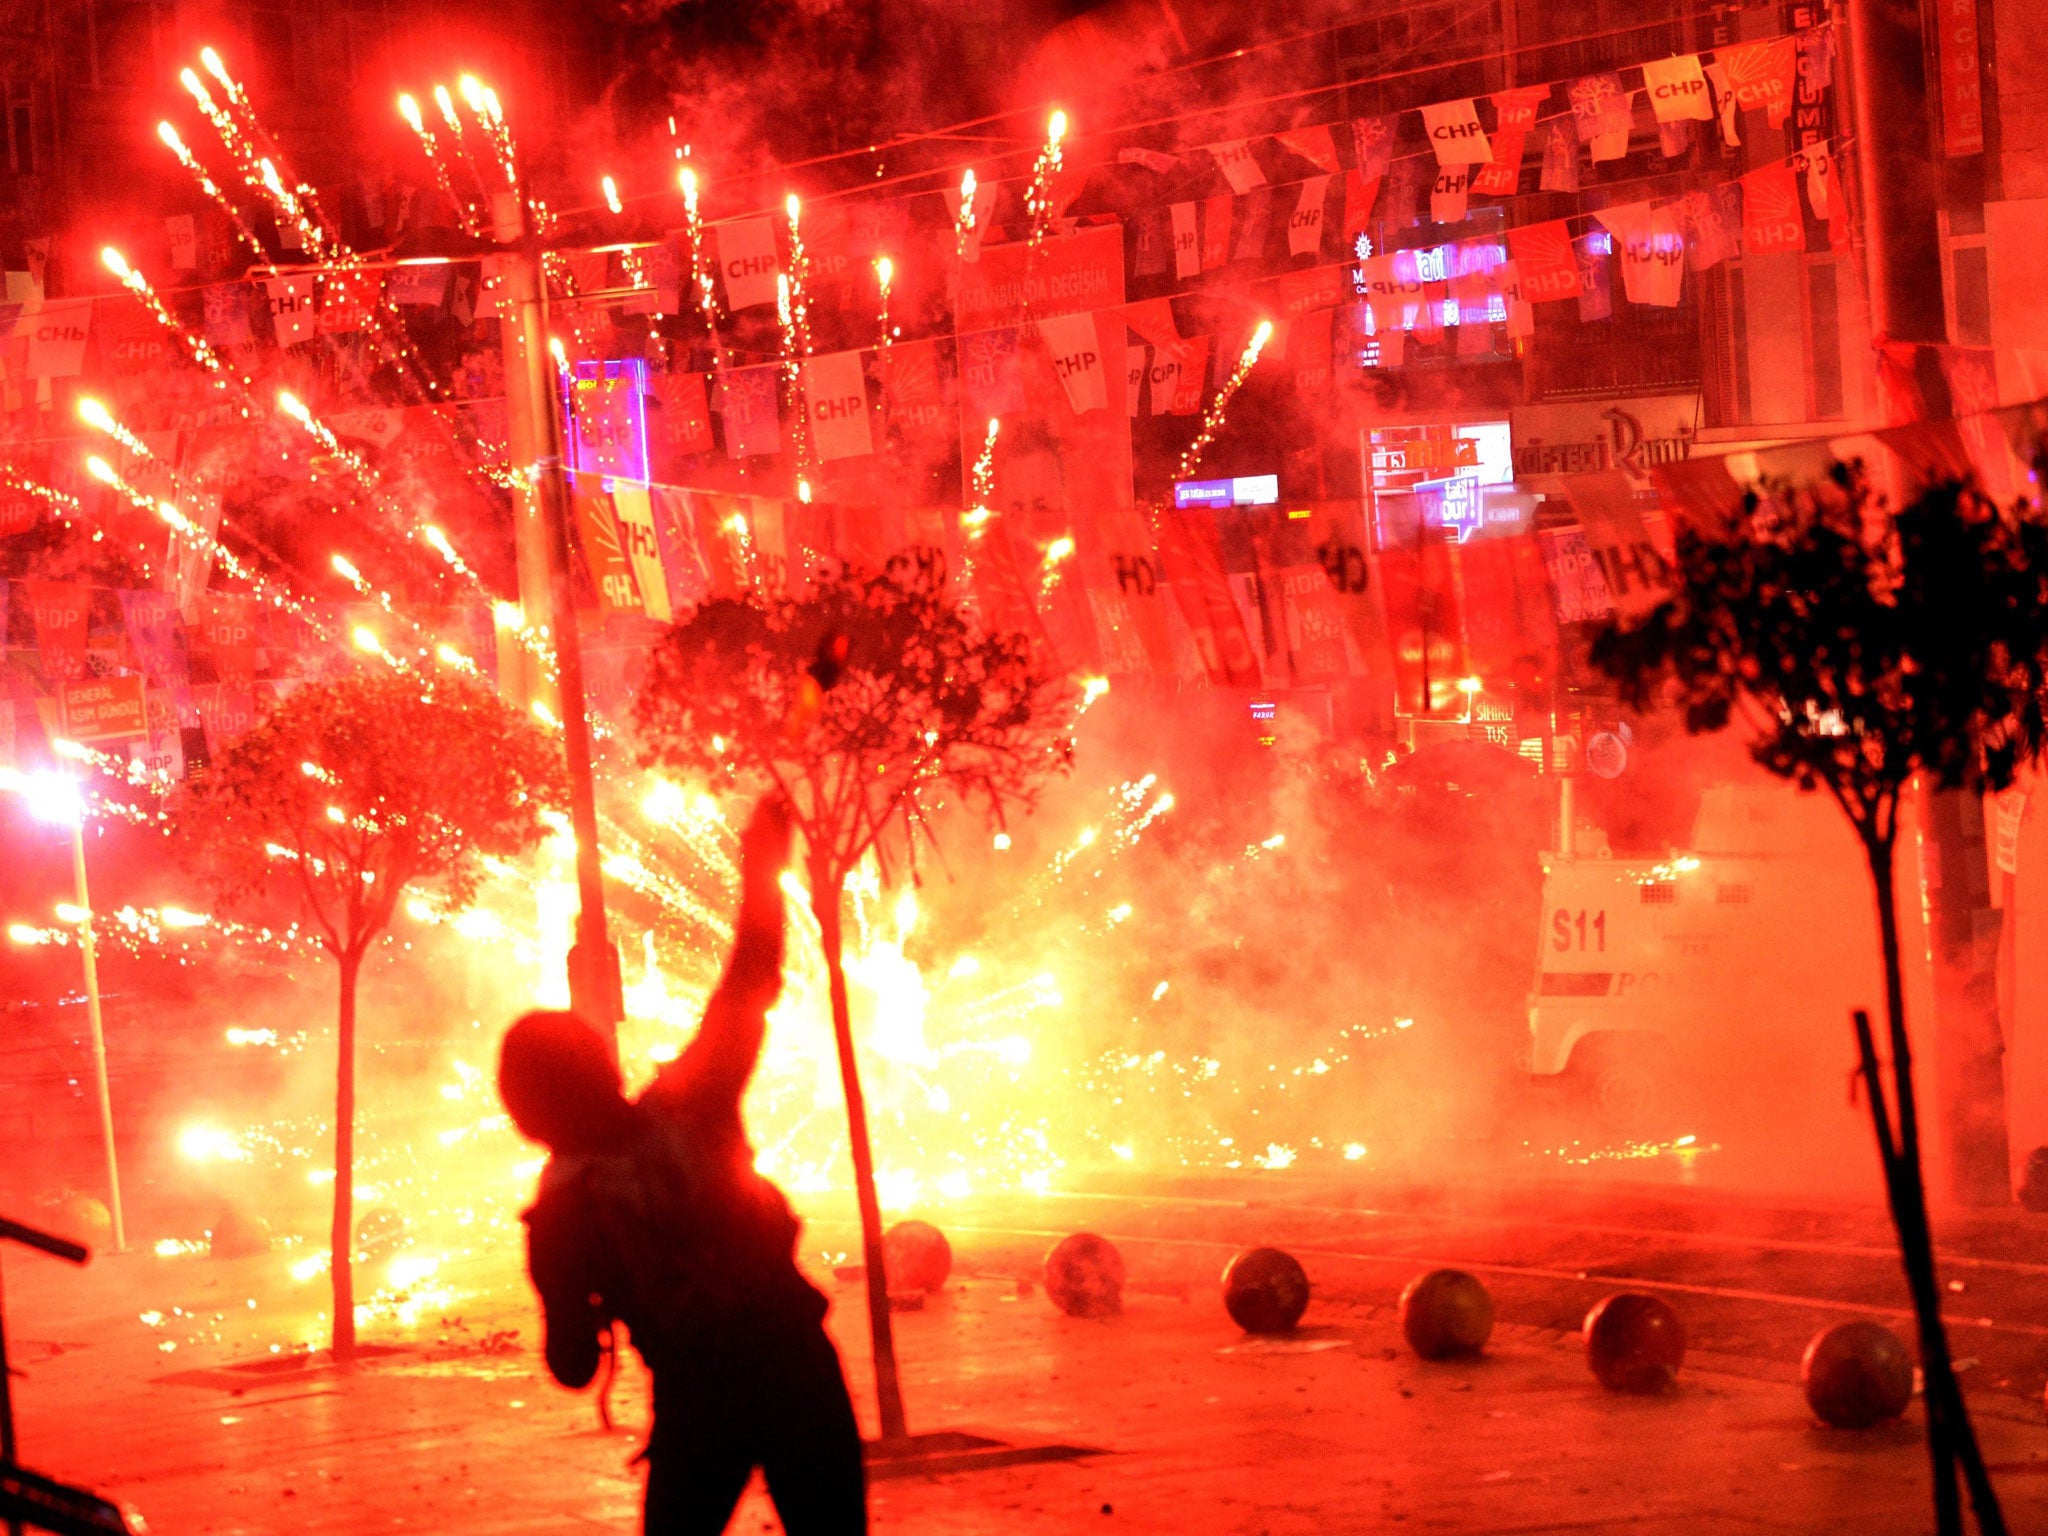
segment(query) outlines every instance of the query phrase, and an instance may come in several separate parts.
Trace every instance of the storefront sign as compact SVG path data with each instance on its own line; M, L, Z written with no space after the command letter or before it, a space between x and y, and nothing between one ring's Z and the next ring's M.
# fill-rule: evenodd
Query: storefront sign
M1636 482L1646 482L1651 467L1688 459L1695 440L1700 398L1695 394L1636 398L1612 402L1586 402L1518 408L1512 413L1513 457L1516 477L1622 469Z

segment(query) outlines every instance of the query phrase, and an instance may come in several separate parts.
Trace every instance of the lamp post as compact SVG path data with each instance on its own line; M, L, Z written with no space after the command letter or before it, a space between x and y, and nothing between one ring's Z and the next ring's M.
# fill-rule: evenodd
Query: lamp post
M40 821L69 828L72 847L74 906L59 914L76 923L80 932L97 1103L109 1195L108 1206L116 1252L126 1252L125 1231L114 1134L101 1005L96 966L95 938L83 842L83 802L76 781L62 772L46 771L23 775L8 771L0 786L19 790L31 814Z

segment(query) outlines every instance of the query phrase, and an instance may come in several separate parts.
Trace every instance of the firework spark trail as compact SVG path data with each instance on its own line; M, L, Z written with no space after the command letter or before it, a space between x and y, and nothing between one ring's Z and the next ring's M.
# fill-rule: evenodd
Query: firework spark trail
M485 186L484 176L469 148L462 120L446 87L436 83L432 89L432 94L443 121L447 126L457 159L481 193ZM473 220L480 230L486 221L483 210L479 207ZM466 208L469 200L465 197L463 201Z
M697 295L697 306L712 342L715 366L723 369L726 358L719 327L719 313L713 278L705 250L705 228L700 210L698 179L693 168L685 164L678 170L678 182L684 200L686 229L689 242L691 279Z
M159 322L183 343L196 363L215 376L217 384L226 387L226 367L216 351L204 338L177 319L164 304L141 273L133 268L115 247L103 247L101 254L102 263L151 313ZM245 389L252 381L243 375L239 381Z
M974 170L970 167L964 172L960 188L960 202L955 217L956 257L964 262L969 242L975 231L977 218L975 204L977 184Z
M1034 166L1032 182L1027 194L1026 209L1031 222L1029 249L1034 255L1049 232L1054 212L1055 180L1064 168L1063 143L1068 124L1065 111L1054 111L1049 120L1047 141Z
M1175 472L1175 480L1192 479L1205 452L1223 426L1231 399L1249 376L1273 330L1271 322L1263 320L1257 326L1248 344L1230 375L1206 411L1199 432L1182 455Z
M895 335L890 323L890 302L894 265L890 257L884 255L876 258L874 265L878 289L878 330L877 349L885 351L892 346Z
M514 142L508 129L495 91L485 86L473 75L466 73L459 78L458 90L477 119L495 154L508 191L516 197L520 191Z
M241 210L219 185L205 167L184 143L172 124L165 121L158 123L158 137L193 177L202 192L226 213L240 238L258 263L266 263L270 258Z
M483 231L471 201L456 190L449 160L441 151L437 138L422 116L416 99L408 93L401 93L397 99L397 109L401 117L418 138L424 155L435 173L437 187L456 212L463 233L472 238L480 238Z

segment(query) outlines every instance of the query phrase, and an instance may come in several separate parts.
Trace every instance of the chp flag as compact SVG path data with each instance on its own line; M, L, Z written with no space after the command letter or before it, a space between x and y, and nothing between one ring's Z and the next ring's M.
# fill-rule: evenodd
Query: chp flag
M850 351L805 358L801 366L806 411L813 441L821 462L863 456L873 453L866 384L859 353Z
M1489 142L1480 125L1473 99L1466 98L1421 107L1420 111L1439 166L1446 167L1491 163L1493 157Z
M1095 316L1090 313L1043 317L1036 322L1072 411L1078 414L1105 409L1108 404L1108 374Z
M727 308L734 311L777 302L780 270L773 223L768 217L729 221L715 226L720 271L725 289Z

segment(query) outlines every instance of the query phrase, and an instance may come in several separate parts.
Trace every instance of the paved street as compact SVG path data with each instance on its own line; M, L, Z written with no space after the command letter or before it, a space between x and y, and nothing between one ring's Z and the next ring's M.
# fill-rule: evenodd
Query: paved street
M1320 1201L1249 1207L1228 1190L989 1205L955 1211L956 1282L897 1323L914 1430L971 1430L1027 1447L1066 1446L1094 1454L990 1469L878 1479L872 1505L881 1532L1106 1531L1920 1531L1928 1525L1916 1407L1902 1424L1858 1435L1816 1427L1795 1387L1798 1344L1824 1322L1888 1308L1876 1212L1805 1213L1803 1243L1766 1260L1742 1245L1795 1219L1785 1208L1748 1211L1745 1235L1725 1214L1706 1255L1679 1230L1689 1203L1664 1193L1606 1199L1613 1226L1572 1236L1568 1201L1553 1222L1459 1210L1453 1198L1405 1211L1400 1191L1342 1214ZM592 1396L563 1393L539 1373L531 1308L509 1253L456 1265L443 1304L369 1330L382 1352L346 1376L320 1364L278 1365L266 1342L297 1337L324 1286L279 1287L280 1259L106 1258L76 1276L36 1257L6 1258L24 1451L28 1463L112 1491L166 1533L433 1531L471 1533L633 1528L646 1400L637 1365L622 1369L606 1432ZM1997 1327L1957 1326L1983 1433L2015 1531L2048 1525L2048 1432L2028 1351L2042 1317L2026 1311L2033 1229L2019 1216L1981 1219L1952 1233L1967 1297L2001 1313ZM1598 1270L1659 1278L1696 1338L1679 1392L1653 1401L1605 1395L1586 1372L1571 1325L1583 1303L1618 1282L1578 1274L1598 1252ZM1425 1366L1401 1348L1391 1299L1416 1264L1404 1247L1487 1266L1504 1318L1484 1360ZM1253 1341L1230 1325L1215 1294L1216 1259L1253 1227L1289 1243L1305 1260L1319 1292L1299 1337ZM1133 1277L1125 1316L1107 1323L1066 1320L1025 1277L1045 1242L1022 1218L1034 1214L1047 1233L1086 1223L1121 1234ZM858 1399L868 1392L857 1283L825 1276ZM823 1218L807 1231L806 1252L844 1247L852 1233ZM735 1530L776 1528L756 1495ZM1815 1295L1839 1284L1843 1308Z

